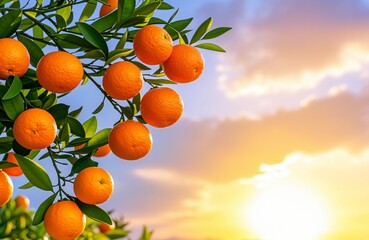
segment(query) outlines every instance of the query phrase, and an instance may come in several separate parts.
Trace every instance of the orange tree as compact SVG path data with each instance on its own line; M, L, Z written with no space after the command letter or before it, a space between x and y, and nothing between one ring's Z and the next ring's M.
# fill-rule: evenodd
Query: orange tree
M212 18L208 18L193 31L188 28L193 18L177 19L178 9L164 0L32 0L25 1L13 0L0 0L0 104L0 153L4 155L0 165L0 207L12 197L13 185L9 176L24 175L29 181L19 188L23 189L34 187L50 192L50 196L38 207L32 221L35 226L43 223L47 233L56 239L72 239L81 235L86 225L86 217L109 225L113 223L108 213L97 205L109 199L114 190L114 182L109 172L99 167L93 157L105 157L110 151L118 157L127 160L137 160L147 155L152 147L152 137L146 124L159 128L171 126L181 117L183 110L182 99L176 91L162 85L193 82L200 77L204 67L204 60L199 48L223 52L221 47L209 42L231 29L226 27L212 28ZM72 111L62 98L79 86L90 83L101 92L103 99L87 121L81 122L78 118L82 111L82 106ZM97 116L106 104L110 104L119 116L111 127L98 130ZM53 181L46 170L36 160L48 159L57 174ZM66 184L73 184L74 194L67 191ZM62 165L71 166L66 174L60 170ZM151 90L141 94L144 85L149 86Z

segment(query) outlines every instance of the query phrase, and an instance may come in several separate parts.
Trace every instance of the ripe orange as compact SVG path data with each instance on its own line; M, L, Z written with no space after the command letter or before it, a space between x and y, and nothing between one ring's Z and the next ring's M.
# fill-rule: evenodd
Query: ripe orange
M147 25L138 31L134 37L133 46L134 51L137 57L144 63L151 65L161 64L167 60L170 56L172 52L173 48L173 43L171 37L166 30L157 26L153 25Z
M183 112L183 102L179 94L174 90L170 88L165 87L161 88L156 88L152 89L143 96L141 103L141 113L143 118L146 122L152 126L160 128L168 127L178 121L181 116Z
M21 168L19 166L17 159L15 157L13 152L9 152L6 161L18 165L17 167L5 168L2 170L5 172L10 176L19 176L23 174L23 172Z
M20 207L24 209L28 209L29 205L30 205L30 201L29 201L28 197L24 196L25 195L21 195L17 197L16 196L15 202L16 200L16 207Z
M204 68L204 60L201 53L195 47L185 44L175 45L171 55L167 61L163 63L163 67L164 71L168 78L175 82L180 83L186 83L191 82L197 79L201 75Z
M132 120L127 120L129 121L122 122L113 127L108 139L110 147L113 153L120 158L128 160L136 160L143 157L147 155L151 149L152 145L152 139L151 134L147 127L140 123Z
M41 86L50 91L56 93L66 93L71 91L78 86L82 79L84 74L84 69L82 64L78 58L71 54L66 52L59 51L49 53L42 57L37 66L36 71L36 75Z
M14 39L8 38L0 39L0 79L6 79L10 76L15 76L22 77L27 71L30 64L30 56L28 51L26 47L20 42Z
M90 167L82 170L77 176L74 182L74 192L78 199L83 202L89 204L99 204L104 202L108 200L112 194L114 189L114 183L112 178L110 174L105 170L101 168L97 167Z
M104 145L98 148L94 155L96 157L103 157L107 155L111 152L111 150L109 146L109 144L105 144L107 145Z
M115 225L114 221L111 225L104 223L103 224L102 222L98 224L98 226L100 230L101 233L105 233L110 230L114 230L115 229Z
M103 82L102 80L104 90L113 98L120 100L127 100L137 95L141 89L143 84L143 79L142 74L140 70L137 66L132 63L128 62L118 62L111 65L106 71L103 77Z
M104 145L98 148L94 155L96 157L103 157L107 155L111 152L111 150L109 146L109 144L105 144L107 145ZM80 144L82 145L75 146L74 149L77 150L81 149L83 148L85 144Z
M118 8L118 0L107 0L106 3L107 4L109 4L107 5L103 5L101 6L99 14L100 17L104 16L108 14ZM111 6L107 6L109 5L110 5Z
M44 226L47 233L52 237L58 240L71 240L81 235L84 230L86 223L86 217L79 208L75 202L71 201L61 201L53 204L48 208L45 214L44 219Z
M7 203L10 199L13 193L13 184L9 176L5 172L0 169L0 207Z
M20 114L16 119L13 126L13 134L16 141L22 146L28 149L36 150L45 148L49 146L54 140L56 136L57 129L55 120L51 114L44 110L36 108L32 108L25 111Z

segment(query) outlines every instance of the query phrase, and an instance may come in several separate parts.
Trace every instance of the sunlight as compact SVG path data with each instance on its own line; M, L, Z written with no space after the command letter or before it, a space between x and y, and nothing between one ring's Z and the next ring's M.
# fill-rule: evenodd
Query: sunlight
M312 240L319 239L322 235L328 231L330 223L328 212L322 200L314 193L309 190L304 189L293 186L283 186L265 190L253 200L247 210L246 216L251 227L262 240Z

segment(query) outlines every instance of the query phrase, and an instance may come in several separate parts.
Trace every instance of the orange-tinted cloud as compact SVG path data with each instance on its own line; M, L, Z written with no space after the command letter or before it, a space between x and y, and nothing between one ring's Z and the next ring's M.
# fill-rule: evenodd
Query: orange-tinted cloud
M222 24L234 27L228 37L224 37L222 43L229 52L222 56L224 62L219 68L220 75L219 82L220 86L229 96L252 95L300 90L314 87L327 77L338 77L348 73L361 71L369 62L369 33L367 29L369 22L369 7L359 0L343 0L338 3L334 0L321 1L317 0L307 1L283 0L278 1L270 0L253 1L233 0L227 7L220 4L208 8L210 13L225 16L238 16L224 19Z
M258 120L251 120L243 119L222 121L214 126L214 121L189 121L183 120L174 127L160 132L153 131L153 136L161 134L161 141L155 143L152 153L145 162L146 167L164 166L169 169L186 174L190 177L194 177L215 181L230 181L240 178L253 176L259 172L259 166L263 163L272 164L281 162L290 152L301 151L307 153L316 153L339 147L343 147L352 151L360 150L369 144L369 132L367 131L369 111L369 93L358 96L346 93L342 93L327 99L313 101L301 109L292 111L280 111L273 115L267 116Z

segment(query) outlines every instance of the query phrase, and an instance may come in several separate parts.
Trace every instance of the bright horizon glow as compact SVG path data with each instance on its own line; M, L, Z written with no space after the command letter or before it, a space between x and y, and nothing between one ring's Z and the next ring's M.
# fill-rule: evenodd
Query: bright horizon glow
M261 192L251 203L247 209L246 216L251 227L260 238L264 240L312 240L319 239L329 230L331 223L328 212L323 202L319 196L309 190L292 186L278 186Z

